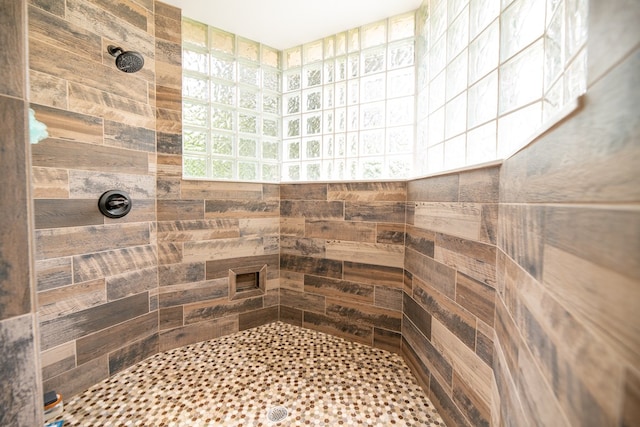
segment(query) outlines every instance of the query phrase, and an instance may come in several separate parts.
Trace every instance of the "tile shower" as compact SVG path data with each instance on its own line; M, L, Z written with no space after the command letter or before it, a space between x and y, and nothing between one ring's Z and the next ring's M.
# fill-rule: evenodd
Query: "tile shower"
M634 425L638 419L638 333L632 321L637 310L638 275L637 262L639 182L633 159L638 155L637 99L638 33L610 23L621 19L618 3L590 3L589 90L580 109L528 148L498 166L405 182L345 184L233 184L181 180L181 70L180 11L156 1L123 2L129 7L107 11L98 2L85 0L38 0L2 9L17 37L1 40L12 51L25 52L24 34L24 12L29 10L29 98L19 80L2 82L3 111L24 111L26 100L50 130L50 138L30 147L32 195L34 199L35 269L17 263L29 253L11 259L3 236L2 262L34 277L1 277L3 288L16 290L2 294L2 348L10 354L27 354L17 366L3 361L3 370L16 384L33 384L2 416L21 413L18 425L38 425L38 380L70 397L158 352L246 330L278 319L400 353L448 425ZM245 300L228 301L227 270L249 262L267 264L266 294ZM126 40L144 53L149 65L133 82L114 70L105 48L113 40ZM114 185L130 191L138 208L123 221L106 220L93 212L97 196ZM24 155L13 162L3 154L2 159L21 201L26 200ZM20 142L24 123L3 113L2 119ZM601 34L619 32L617 49L610 51ZM2 221L2 228L16 232L29 221ZM37 278L37 300L29 299L29 281ZM25 76L26 70L16 61L10 75ZM34 318L39 320L40 339L32 337ZM2 208L16 203L2 196ZM19 207L27 219L28 202Z

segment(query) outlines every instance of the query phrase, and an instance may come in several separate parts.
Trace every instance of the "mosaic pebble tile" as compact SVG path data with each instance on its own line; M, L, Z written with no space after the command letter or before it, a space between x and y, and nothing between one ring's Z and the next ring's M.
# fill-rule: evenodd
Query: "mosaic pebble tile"
M322 333L277 322L213 340L194 344L157 354L119 373L65 402L65 412L59 419L65 419L65 426L124 426L184 427L239 426L444 426L442 419L415 380L400 356ZM278 423L269 419L268 410L281 405L287 409L288 417Z

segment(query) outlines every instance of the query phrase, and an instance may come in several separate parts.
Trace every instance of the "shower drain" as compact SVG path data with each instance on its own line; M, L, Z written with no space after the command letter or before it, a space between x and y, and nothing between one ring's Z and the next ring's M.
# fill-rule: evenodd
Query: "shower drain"
M288 411L285 407L281 406L277 406L270 409L269 409L267 413L267 417L270 422L275 423L280 422L284 420L288 417Z

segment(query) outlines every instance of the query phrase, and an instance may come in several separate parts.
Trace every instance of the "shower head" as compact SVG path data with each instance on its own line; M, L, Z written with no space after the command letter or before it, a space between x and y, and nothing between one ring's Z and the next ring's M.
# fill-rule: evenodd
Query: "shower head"
M120 70L127 73L133 73L138 71L142 69L144 64L144 57L140 53L133 51L123 51L122 48L111 45L108 48L108 53L115 57L116 67Z

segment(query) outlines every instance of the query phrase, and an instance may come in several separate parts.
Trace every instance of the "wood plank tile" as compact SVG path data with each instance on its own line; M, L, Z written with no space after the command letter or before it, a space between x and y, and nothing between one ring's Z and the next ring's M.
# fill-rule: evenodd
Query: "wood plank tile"
M147 10L133 1L129 0L118 0L114 5L114 2L110 0L89 0L89 1L102 9L106 10L115 15L118 20L125 21L134 26L142 30L147 31Z
M155 199L155 177L152 175L139 175L118 173L69 170L69 176L70 198L87 199L94 199L97 201L101 195L105 192L116 188L127 192L132 199Z
M54 319L42 322L40 326L41 340L41 349L46 350L69 341L77 339L87 335L148 313L149 309L148 294L144 293L104 304Z
M199 263L184 263L173 265L164 265L158 267L158 281L160 287L203 281L205 278L205 263L197 262Z
M341 200L357 202L373 202L390 201L405 202L407 195L407 186L405 182L354 182L352 183L329 183L327 198L329 201L336 200Z
M374 299L374 305L380 307L392 310L402 311L402 298L403 291L400 289L382 286L375 286Z
M2 5L3 27L3 36L0 42L0 47L6 52L14 52L16 56L13 61L3 61L0 65L0 75L6 76L0 84L0 94L15 98L26 99L26 75L27 65L24 59L25 53L27 48L26 44L25 35L27 30L24 3L22 2L3 0Z
M73 280L70 257L66 257L62 258L55 258L44 260L35 261L35 267L37 286L37 290L38 292L56 288L71 284Z
M376 243L394 244L403 245L405 244L405 224L390 224L378 223L377 226Z
M338 220L331 221L315 220L306 220L304 227L304 232L306 237L330 240L336 239L352 241L367 242L376 243L376 225L367 223Z
M106 354L121 347L126 343L136 341L147 336L158 328L158 316L157 312L151 312L147 314L124 322L95 333L82 337L76 341L77 360L78 366Z
M432 321L432 343L451 363L455 372L459 374L464 380L469 389L488 407L491 400L491 384L492 372L491 368L482 361L475 353L473 349L466 345L461 341L442 323L435 317Z
M591 329L623 358L632 363L640 357L640 324L628 320L636 318L640 305L640 288L637 280L624 275L617 271L608 269L548 245L544 248L544 286L573 316ZM603 283L608 284L604 288Z
M374 286L361 284L344 280L308 275L304 275L304 292L335 298L346 301L365 303L373 304L374 300Z
M36 231L36 259L58 258L59 257L111 250L143 245L150 243L150 232L148 223L136 223L132 224L107 225L80 227L55 228Z
M106 291L108 300L111 301L140 293L146 291L150 291L158 287L158 270L156 266L142 269L119 275L110 277L106 279Z
M66 50L72 52L87 61L101 62L102 42L100 36L94 32L86 30L71 23L64 19L64 12L59 16L54 15L36 7L30 6L28 10L29 28L29 34L30 44L36 40L47 43ZM63 3L62 8L64 11L64 5Z
M330 259L361 263L376 264L391 267L403 268L404 264L404 247L397 245L344 241L336 240L326 241L325 247L326 251L326 257Z
M456 271L452 268L419 253L411 249L407 248L405 252L404 268L412 273L414 281L419 279L445 295L453 301L455 298L455 279Z
M107 120L104 124L104 143L109 146L152 153L156 153L156 131L142 127L132 126Z
M300 310L282 305L280 307L280 321L297 326L302 327L302 322L303 312Z
M481 212L481 225L480 234L478 240L482 242L495 245L497 243L499 207L497 204L483 204Z
M287 270L295 272L320 276L338 278L342 278L342 262L329 259L319 259L311 257L305 257L283 254L280 257L280 268L283 270Z
M459 174L449 174L440 176L409 181L407 188L407 200L411 201L438 202L457 202L459 191Z
M100 279L92 281L61 287L42 292L37 293L38 315L39 321L43 322L101 305L107 302L107 299L104 279Z
M43 382L43 390L53 390L69 399L75 395L83 392L92 386L109 377L108 366L108 356L104 356L93 360L89 362Z
M459 173L459 202L499 203L499 180L500 166L491 166L493 167L478 169Z
M624 400L622 412L622 419L621 421L623 426L633 426L640 418L640 377L637 372L630 369L627 372L627 376L624 389Z
M305 220L303 217L297 218L288 218L280 217L280 236L288 236L305 237Z
M226 278L220 279L210 280L164 287L160 289L158 295L160 309L200 302L210 300L229 297L229 284Z
M226 317L197 323L160 332L160 351L164 351L194 343L214 339L223 336L238 332L238 315L232 315Z
M347 201L345 204L345 220L390 223L404 223L406 210L405 207L405 202L355 202Z
M151 356L159 352L159 333L154 333L154 334L128 345L109 354L109 374L112 375L138 363Z
M64 0L30 0L29 3L31 5L37 7L57 16L64 17L64 11L65 7Z
M434 257L435 239L435 232L416 227L407 224L406 231L406 247L414 250L422 254L432 258Z
M391 267L373 264L344 261L344 279L346 280L374 285L386 286L399 289L403 288L404 273L403 268Z
M29 73L30 100L31 102L56 108L64 109L68 108L67 85L66 80L41 72L30 70Z
M258 310L239 314L239 330L244 330L254 328L265 324L274 322L278 321L279 313L278 307L278 306L265 308Z
M102 145L104 141L103 138L103 121L101 118L36 104L31 103L30 107L35 111L36 118L40 121L46 124L48 133L50 138L82 142L92 144Z
M413 280L414 284L414 288L413 299L425 309L433 318L438 320L472 351L475 351L476 319L473 315L427 284L414 276ZM433 321L432 323L432 335L433 333Z
M469 277L459 271L456 278L456 292L455 301L481 320L490 325L494 324L495 298L495 289Z
M282 200L280 203L280 215L284 217L304 217L308 220L315 219L344 219L344 203L340 201L325 202L323 201L316 201Z
M485 323L479 320L477 323L476 336L476 354L489 366L493 366L493 357L494 337L495 333L493 327L485 324Z
M356 324L339 321L323 314L308 312L304 312L302 327L326 333L352 341L361 343L367 345L372 345L373 339L373 328L369 327L363 327Z
M177 133L182 132L182 115L181 111L172 110L160 108L155 108L156 122L156 130L160 132L173 133Z
M260 267L267 263L267 274L268 279L278 278L277 273L279 269L279 258L278 254L271 254L265 255L243 257L236 257L225 259L206 261L206 279L228 278L229 270L240 267Z
M431 380L436 378L450 389L453 375L453 370L450 364L434 346L425 338L408 318L404 315L402 325L402 336L416 354L421 362L424 363L432 375Z
M0 217L0 284L0 320L30 312L32 303L27 289L30 282L29 244L31 240L28 227L28 175L26 154L28 153L26 126L26 101L0 96L0 127L3 131L0 137L0 145L2 153L0 157L0 170L2 170L4 187L0 195L0 209L3 213ZM0 37L0 45L7 44L11 47L23 47L13 37L18 35L11 32L20 27L17 22L9 21L9 26ZM7 13L7 19L13 16L21 19L21 8L11 2L3 1L3 15ZM14 79L7 77L7 81L0 83L0 92L10 91ZM2 63L0 71L7 71L11 70ZM23 69L17 68L20 73L24 76Z
M118 121L131 125L148 128L152 129L156 123L152 107L147 100L133 100L123 96L94 88L91 83L87 86L68 81L68 100L69 110L77 112L82 112L91 115L102 117L107 120ZM125 94L132 89L123 89Z
M401 340L401 354L405 362L410 369L425 394L428 395L429 391L429 383L430 373L427 367L420 359L409 343L403 337Z
M98 209L96 200L84 199L34 199L34 220L36 229L43 229L73 227L92 225L101 225L105 223L105 218Z
M477 242L438 233L436 235L435 258L436 260L457 270L493 288L496 286L496 247Z
M158 241L178 242L210 240L225 238L241 237L239 221L235 219L206 219L204 220L190 220L162 221L158 222Z
M280 201L280 184L262 184L263 200L267 201L271 200L272 201Z
M414 327L418 329L427 340L431 340L431 314L417 303L411 296L404 292L403 293L403 315L412 322Z
M157 211L158 221L174 221L197 220L204 219L204 203L200 200L157 200Z
M155 8L155 17L163 17L171 19L177 21L181 21L181 10L179 7L173 6L163 2L157 0L154 2Z
M253 236L262 236L271 235L275 236L279 235L280 220L277 216L272 218L248 218L250 219L243 218L238 221L240 232L240 236L244 237Z
M70 342L41 353L42 375L44 381L61 374L76 367L75 342Z
M458 407L453 401L447 391L446 386L441 385L437 377L432 377L430 384L430 396L435 408L437 409L438 413L442 418L446 425L451 425L455 426L468 427L472 426L462 413Z
M159 330L163 330L175 328L183 326L183 306L173 306L175 307L161 308L159 310Z
M331 298L326 298L326 315L330 317L338 319L345 322L354 323L364 327L367 326L373 326L393 331L401 331L401 321L402 313L398 311L390 310L365 304L356 303L345 300L339 300Z
M539 280L543 277L543 238L545 223L545 207L529 205L516 205L500 204L499 211L499 239L498 244L501 249L527 271L530 275Z
M490 407L486 401L485 403L457 372L454 372L453 381L453 401L470 422L474 426L478 426L489 427L491 418Z
M298 273L285 270L280 271L280 287L296 291L303 292L304 290L304 273Z
M226 200L245 201L256 200L262 200L262 184L252 183L233 183L206 181L185 180L182 184L182 198L189 199L202 199L219 201Z
M228 301L224 299L211 300L192 304L184 305L184 324L187 325L229 316L263 308L263 298L261 297L232 301Z
M416 204L414 219L414 225L422 229L438 232L464 238L471 240L480 240L482 233L482 211L483 205L474 203L430 203L424 202Z
M287 289L281 289L280 300L281 305L297 309L303 311L311 311L319 313L325 313L326 301L325 303L326 298L324 296L301 292L294 291Z
M74 282L82 282L129 272L157 265L158 259L153 246L150 245L146 246L139 246L89 254L73 256L73 270Z
M158 265L162 265L175 264L182 262L183 252L183 247L181 243L176 244L172 243L158 242L157 245L157 259Z
M378 328L374 328L373 342L373 346L390 352L396 353L400 353L401 343L401 334L398 332L390 331L383 329Z
M260 218L269 217L278 218L279 203L276 201L232 200L205 200L205 218Z
M281 200L314 200L327 201L327 184L282 184L280 187L280 196Z
M230 239L220 239L204 241L186 242L183 245L184 247L182 259L185 262L200 262L213 260L252 256L265 255L265 239L261 238L248 238Z
M31 184L33 188L32 194L34 199L69 199L69 172L65 169L45 168L33 167L31 170Z
M504 422L514 426L519 425L527 425L529 421L525 416L519 398L517 394L517 390L510 373L506 365L503 354L500 348L500 342L496 342L493 370L494 370L495 385L499 396L500 414L500 419Z
M152 223L149 225L154 225L156 220L156 205L155 200L149 199L132 199L133 206L131 211L123 218L104 218L105 224L115 224L134 223L145 222Z
M35 166L53 167L67 169L78 169L96 171L108 170L117 173L148 174L148 157L146 153L100 146L51 138L47 138L32 147L32 159Z
M320 239L302 238L282 236L280 240L280 253L283 254L301 256L308 256L320 258L324 258L325 254L325 240Z
M174 155L182 155L182 136L181 134L162 132L156 132L156 148L158 153Z

